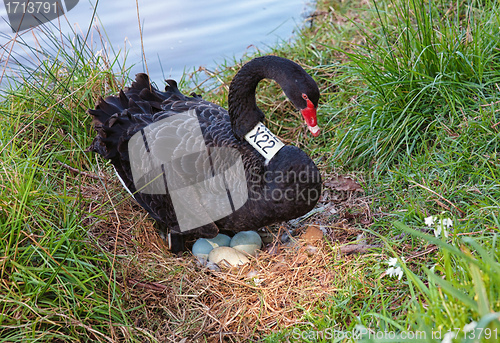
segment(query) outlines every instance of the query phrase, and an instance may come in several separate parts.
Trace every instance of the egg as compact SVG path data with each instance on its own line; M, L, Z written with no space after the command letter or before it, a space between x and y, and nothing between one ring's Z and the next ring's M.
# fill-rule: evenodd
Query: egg
M220 234L215 237L211 239L200 238L193 244L192 251L193 255L199 258L206 260L208 259L208 254L215 248L222 246L229 246L231 240L229 236L222 234Z
M224 234L218 234L215 238L209 239L211 241L217 244L219 245L217 246L230 246L230 244L231 238L228 236Z
M231 247L239 251L246 253L250 255L255 256L256 252L261 248L262 244L262 240L258 233L254 231L243 231L238 233L231 239L230 246Z
M230 247L217 247L210 252L208 256L208 261L219 265L228 264L234 267L235 266L243 265L250 262L248 258L241 252L237 250Z

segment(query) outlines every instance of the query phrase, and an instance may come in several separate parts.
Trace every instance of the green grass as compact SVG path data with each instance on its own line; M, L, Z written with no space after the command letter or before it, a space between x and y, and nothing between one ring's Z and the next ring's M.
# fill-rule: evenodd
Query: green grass
M500 18L498 14L498 5L494 2L462 2L454 4L437 1L424 2L420 1L400 2L377 2L374 8L381 25L369 31L364 27L366 45L357 47L356 51L348 55L353 64L352 72L361 78L368 89L363 96L359 115L353 129L347 132L345 144L349 146L350 156L354 163L375 163L376 170L384 170L402 151L408 154L421 154L425 142L439 138L437 132L446 128L459 129L464 123L464 117L480 115L481 107L498 101L499 63L498 41Z
M385 330L401 342L408 333L420 334L421 342L442 342L446 333L476 321L475 332L482 342L494 342L500 335L500 246L500 159L499 155L500 89L500 6L496 1L459 1L389 0L373 2L333 1L318 2L319 13L311 26L303 28L293 43L274 48L273 53L299 61L317 81L321 90L319 117L322 135L313 141L275 83L265 82L259 86L259 105L268 115L268 127L285 140L309 152L324 173L353 174L362 178L373 220L370 224L351 224L383 247L351 259L344 269L347 274L333 277L337 292L323 305L308 312L302 322L277 332L260 334L264 341L346 342L349 334L372 332L360 337L367 342L390 342L392 336L375 335ZM90 120L85 111L93 106L98 96L113 92L129 82L126 68L108 57L112 50L96 55L103 45L93 46L84 39L61 38L44 31L39 33L44 47L34 47L45 57L32 64L20 63L0 101L0 342L51 341L154 341L166 312L159 309L146 328L139 328L132 317L142 308L131 308L127 292L120 289L121 259L88 232L97 215L89 213L89 197L83 196L88 180L84 174L72 173L67 166L92 172L99 160L84 151L92 139ZM226 107L227 85L242 63L236 59L219 66L207 83L191 89ZM424 222L430 215L453 220L449 237L438 236ZM401 280L386 274L389 258L397 257L402 273ZM160 277L154 266L143 266L148 281ZM183 78L182 87L186 89L201 79L197 74ZM472 335L459 332L453 342L473 342ZM339 255L338 266L347 264ZM340 218L332 216L330 226ZM182 267L173 274L184 274ZM197 332L196 326L185 331Z
M56 341L60 342L91 341L102 342L117 341L131 335L131 324L122 301L120 291L114 280L112 257L92 242L87 232L88 221L92 219L81 200L80 178L68 173L61 163L82 167L91 163L83 151L90 142L90 124L86 110L94 104L98 93L105 89L117 89L117 78L109 70L116 62L96 57L83 40L53 35L45 27L38 34L45 42L44 46L28 47L37 52L41 59L31 64L13 65L15 76L4 80L6 85L0 104L0 240L1 263L0 274L0 342Z
M367 188L374 199L370 207L385 213L369 227L362 228L371 236L385 243L380 255L363 257L364 263L359 267L364 278L353 272L352 282L339 285L339 291L324 308L318 309L307 318L308 325L296 326L268 338L270 342L287 338L293 341L343 341L348 333L370 330L373 334L362 336L365 341L384 342L396 337L396 341L405 341L405 333L425 332L425 342L440 342L448 330L461 329L473 320L478 323L474 332L485 342L498 340L500 310L498 280L500 250L498 246L500 203L499 137L500 61L500 9L497 2L379 1L362 6L351 3L349 10L334 1L335 12L326 14L316 32L328 32L300 42L289 48L305 59L311 49L306 64L337 69L322 88L335 84L343 94L326 94L325 105L330 117L322 122L332 134L325 136L324 146L308 144L311 153L329 157L324 168L340 172L352 171L363 172ZM425 228L424 217L442 214L453 219L453 236L440 240ZM400 281L384 275L388 267L383 260L391 257L405 257L404 275ZM472 333L459 332L454 342L472 342ZM341 64L329 63L328 56L344 60ZM385 330L394 333L392 337L374 334ZM336 25L342 15L344 25Z

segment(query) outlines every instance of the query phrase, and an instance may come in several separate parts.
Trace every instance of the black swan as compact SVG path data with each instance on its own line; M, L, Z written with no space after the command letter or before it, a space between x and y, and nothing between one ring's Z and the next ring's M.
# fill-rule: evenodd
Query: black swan
M305 214L313 208L319 199L321 190L321 176L314 162L300 149L294 146L285 145L262 124L266 116L256 105L255 92L260 80L267 78L275 80L296 108L300 110L311 133L316 137L319 133L316 116L319 97L319 90L314 80L297 64L287 59L274 56L264 56L252 60L244 65L231 82L228 97L228 111L193 94L189 97L180 93L174 80L166 80L165 92L161 92L151 84L146 74L137 74L135 82L116 96L100 98L94 110L90 110L97 135L89 149L110 160L122 183L135 199L155 220L161 234L168 235L171 252L185 251L185 236L213 238L220 232L234 232L258 229L269 224L293 219Z

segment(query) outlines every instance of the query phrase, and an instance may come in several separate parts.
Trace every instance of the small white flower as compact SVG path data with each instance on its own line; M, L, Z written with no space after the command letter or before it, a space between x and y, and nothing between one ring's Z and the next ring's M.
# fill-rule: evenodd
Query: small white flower
M444 219L440 219L434 230L434 233L436 237L440 236L441 233L446 237L450 236L449 235L447 228L448 228L454 224L450 218L446 218Z
M454 332L450 331L445 334L443 338L442 343L450 343L454 342L451 340L454 338L455 334Z
M429 227L433 226L434 223L437 218L434 216L429 216L424 219L424 223Z
M447 238L449 234L447 230L448 228L453 226L453 222L452 219L448 218L440 218L437 216L429 216L424 219L424 223L429 227L435 226L434 227L434 233L436 237L438 237L442 234Z
M390 266L396 266L396 265L398 262L397 258L390 258L388 262L386 263Z
M477 322L476 321L472 321L471 323L464 325L463 330L464 333L471 331L475 329L477 325Z
M434 233L436 237L439 237L441 233L442 229L442 227L441 226L437 226L434 230Z
M394 277L398 276L398 278L400 281L403 274L403 270L400 268L402 267L389 267L386 272L390 277Z
M386 262L390 267L386 270L386 274L390 276L390 277L394 277L398 276L399 281L404 273L400 265L399 264L398 258L394 257L395 258L391 258ZM400 261L405 262L405 260L402 256Z
M452 226L453 226L453 222L452 219L448 218L445 218L440 220L440 225L444 227L448 228Z

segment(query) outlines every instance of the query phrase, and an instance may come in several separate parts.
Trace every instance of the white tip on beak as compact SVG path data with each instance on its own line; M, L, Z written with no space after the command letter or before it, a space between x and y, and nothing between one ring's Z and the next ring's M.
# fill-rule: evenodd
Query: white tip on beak
M309 126L308 127L313 136L315 137L319 135L320 129L318 125L317 125L313 127Z

